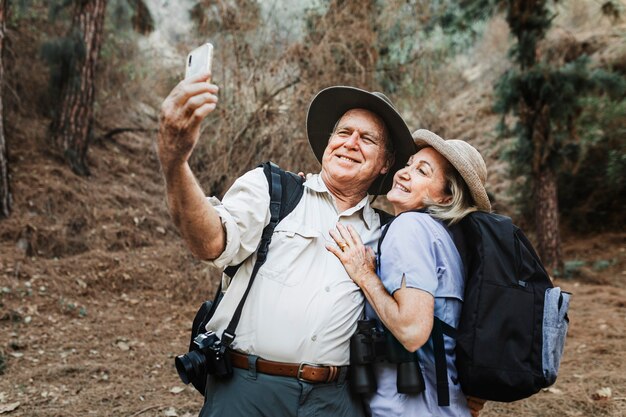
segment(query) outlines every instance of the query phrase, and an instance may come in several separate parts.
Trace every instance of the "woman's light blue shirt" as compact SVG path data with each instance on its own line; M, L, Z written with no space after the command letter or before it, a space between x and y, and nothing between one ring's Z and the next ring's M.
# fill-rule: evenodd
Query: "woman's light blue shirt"
M404 275L407 287L421 289L435 296L434 315L455 328L458 324L462 304L464 287L463 268L460 256L446 227L426 213L408 212L400 215L391 223L381 246L378 273L387 291L392 294L401 287ZM396 391L396 365L385 362L374 364L378 387L377 392L366 399L366 409L372 416L389 417L397 416L410 417L444 416L448 417L469 416L470 412L464 395L457 380L457 372L454 364L455 356L455 340L444 336L450 393L450 406L442 407L438 406L433 346L430 338L417 352L426 387L424 393L413 395L401 394ZM379 319L368 302L366 308L366 317Z

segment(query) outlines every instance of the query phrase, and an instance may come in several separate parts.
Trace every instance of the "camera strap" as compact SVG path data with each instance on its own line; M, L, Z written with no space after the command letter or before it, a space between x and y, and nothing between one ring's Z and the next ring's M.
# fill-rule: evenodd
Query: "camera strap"
M226 347L230 347L236 335L235 331L240 319L244 305L256 276L261 266L265 263L270 242L275 228L281 219L281 200L283 197L283 190L281 178L281 171L284 173L278 166L271 162L263 164L264 171L268 174L265 168L269 167L269 174L268 179L270 198L270 222L263 230L260 242L256 251L257 257L246 289L237 307L229 324L222 334L221 341ZM296 198L299 200L302 195L302 190ZM299 180L301 191L303 180Z

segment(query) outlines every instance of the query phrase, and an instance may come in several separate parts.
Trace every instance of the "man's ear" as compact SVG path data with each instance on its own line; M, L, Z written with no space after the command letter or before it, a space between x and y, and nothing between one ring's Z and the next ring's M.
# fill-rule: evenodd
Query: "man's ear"
M380 173L382 175L387 174L393 165L395 161L395 155L391 154L387 159L385 164L381 170Z

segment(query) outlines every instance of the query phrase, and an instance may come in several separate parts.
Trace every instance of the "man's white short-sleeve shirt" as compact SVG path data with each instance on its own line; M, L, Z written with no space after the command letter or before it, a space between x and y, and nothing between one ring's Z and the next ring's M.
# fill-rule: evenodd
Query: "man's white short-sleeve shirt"
M267 260L258 273L245 304L232 348L270 360L295 363L308 362L330 365L347 365L349 361L349 340L356 329L357 320L362 316L364 298L358 287L348 276L339 260L325 248L326 244L335 244L328 232L335 227L337 222L354 227L365 244L374 248L380 235L380 220L366 197L353 207L339 214L333 198L320 175L313 175L305 182L303 197L293 212L277 225L270 243ZM241 176L228 191L221 202L213 197L209 200L218 211L226 233L226 247L221 256L210 263L220 268L244 262L230 283L224 275L223 282L228 288L207 329L214 331L221 337L246 289L256 256L249 256L256 250L263 229L269 222L269 197L267 180L260 167Z

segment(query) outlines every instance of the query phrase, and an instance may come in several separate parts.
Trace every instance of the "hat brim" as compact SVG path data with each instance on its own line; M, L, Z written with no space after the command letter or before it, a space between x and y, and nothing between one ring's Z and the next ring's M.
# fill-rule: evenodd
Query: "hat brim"
M309 143L317 159L321 163L324 152L336 122L349 110L359 108L371 111L382 118L390 134L390 138L393 142L395 159L392 167L387 175L381 175L373 182L368 191L371 194L384 194L388 192L393 182L393 174L405 165L409 157L417 151L410 131L403 119L390 103L375 94L357 88L345 86L336 86L324 89L315 96L308 109L306 126Z
M448 145L445 140L436 134L425 129L421 129L413 132L413 138L418 149L428 146L432 147L444 157L457 170L468 186L472 197L477 208L482 211L491 212L491 205L485 188L476 171L468 167L464 160L463 156L454 148Z

